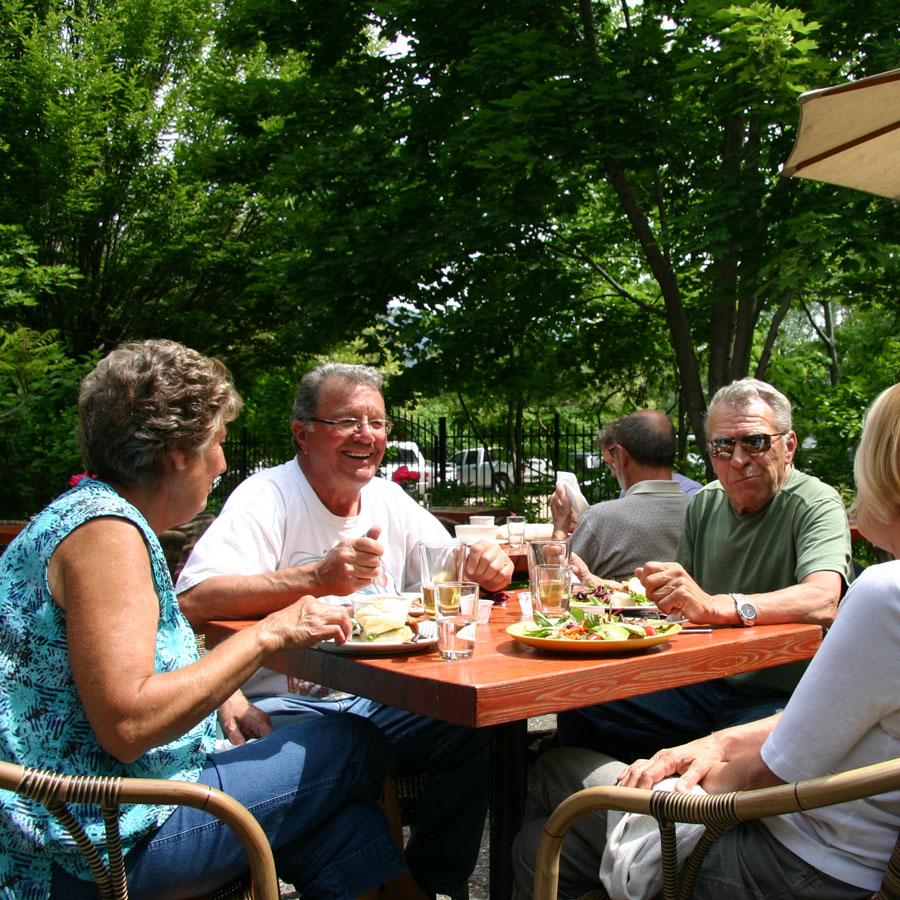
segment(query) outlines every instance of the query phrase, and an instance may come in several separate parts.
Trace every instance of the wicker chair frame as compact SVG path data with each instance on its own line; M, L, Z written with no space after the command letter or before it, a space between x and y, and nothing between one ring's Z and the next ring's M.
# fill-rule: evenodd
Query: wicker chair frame
M251 895L244 886L233 884L215 892L214 896L252 897L256 900L279 900L279 887L271 848L263 830L251 813L235 799L212 787L191 783L152 779L115 778L96 776L71 776L0 762L0 787L41 803L61 822L84 855L104 900L127 900L128 894L119 827L120 804L145 804L152 803L184 805L200 809L218 818L232 830L241 842L249 861ZM105 828L105 844L109 862L104 863L100 849L93 843L67 807L66 803L91 803L99 805Z
M561 803L549 818L540 842L536 867L534 900L556 900L562 839L576 820L589 812L601 809L643 813L655 817L660 831L663 877L663 900L688 900L692 895L696 877L708 849L729 827L744 821L818 808L900 789L900 758L838 774L756 790L705 796L616 786L588 788L573 794ZM675 822L696 823L706 827L699 843L679 872L677 862ZM900 900L900 839L899 835L879 892L872 897L878 900Z

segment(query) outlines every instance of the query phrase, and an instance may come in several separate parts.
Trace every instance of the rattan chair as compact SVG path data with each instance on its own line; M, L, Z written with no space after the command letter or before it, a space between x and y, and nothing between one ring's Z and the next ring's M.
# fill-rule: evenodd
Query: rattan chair
M900 789L900 758L836 775L750 791L705 796L613 786L588 788L573 794L561 803L549 818L540 842L536 867L534 900L556 900L561 846L565 834L580 816L599 809L617 810L652 815L658 822L661 840L664 900L680 900L691 897L695 878L708 849L726 829L739 822L822 807ZM679 873L675 842L675 822L696 823L707 826L699 843ZM898 838L879 892L873 896L879 900L900 900L900 842Z
M94 776L66 776L0 761L0 787L42 803L64 826L86 858L104 900L127 900L128 895L119 828L120 805L154 803L184 805L200 809L223 821L238 837L248 857L250 872L249 884L254 900L279 900L279 888L271 847L260 825L248 810L236 800L215 788L191 783L152 779L115 778ZM105 842L110 864L105 865L100 852L68 810L66 803L92 803L100 805L105 825ZM251 897L245 878L217 890L212 896L219 898Z

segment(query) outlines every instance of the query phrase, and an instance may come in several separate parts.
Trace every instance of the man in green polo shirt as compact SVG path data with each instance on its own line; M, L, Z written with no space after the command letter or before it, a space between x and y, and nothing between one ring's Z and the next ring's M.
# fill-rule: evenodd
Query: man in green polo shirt
M720 389L710 402L706 425L709 451L718 480L705 486L690 503L674 562L649 562L637 570L649 597L660 609L698 622L739 627L800 621L827 626L833 621L840 599L853 576L847 516L836 490L792 467L798 441L792 426L790 401L767 383L749 377ZM661 748L692 740L724 727L758 719L783 709L806 664L794 663L560 714L557 725L562 744L591 748L628 762L651 755Z

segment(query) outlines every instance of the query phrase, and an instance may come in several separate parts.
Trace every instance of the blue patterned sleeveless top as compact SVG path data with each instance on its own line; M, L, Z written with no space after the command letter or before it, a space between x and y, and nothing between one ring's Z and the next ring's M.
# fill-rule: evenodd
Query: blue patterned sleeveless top
M157 673L179 669L197 660L198 654L193 630L179 609L162 547L141 513L105 483L86 478L39 513L0 557L0 758L23 765L67 773L196 781L214 742L214 715L207 717L180 738L152 750L131 764L121 763L100 747L82 709L69 666L65 614L51 598L47 580L48 560L60 542L78 526L97 516L117 516L133 522L144 535L159 605L155 666ZM89 878L89 870L74 842L43 806L0 789L0 896L6 900L45 900L49 897L52 861L74 875ZM125 806L121 826L125 852L168 818L172 806ZM72 810L91 838L102 843L103 827L98 808L79 805Z

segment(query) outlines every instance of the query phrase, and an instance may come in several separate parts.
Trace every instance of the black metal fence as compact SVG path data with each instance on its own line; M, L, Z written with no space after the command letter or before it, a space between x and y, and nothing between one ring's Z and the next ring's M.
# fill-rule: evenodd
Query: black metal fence
M435 422L396 412L392 417L394 424L389 443L414 443L424 458L425 471L417 473L424 482L424 490L416 484L418 495L427 494L432 505L454 505L462 503L487 503L528 507L553 491L558 470L575 472L587 500L592 503L618 496L619 486L600 459L596 446L596 432L590 428L563 429L557 416L547 428L530 427L521 435L521 451L518 455L507 432L494 429L466 429L454 426L442 417ZM232 428L224 446L229 468L217 484L211 498L214 505L219 505L244 478L260 469L283 462L295 454L288 434L281 440L268 440L243 428ZM490 448L490 454L480 454L484 464L478 468L462 464L479 448Z

